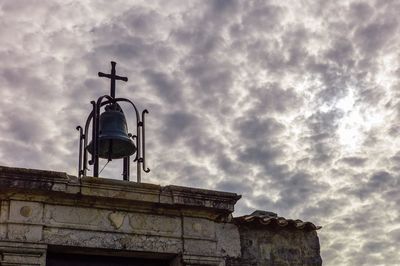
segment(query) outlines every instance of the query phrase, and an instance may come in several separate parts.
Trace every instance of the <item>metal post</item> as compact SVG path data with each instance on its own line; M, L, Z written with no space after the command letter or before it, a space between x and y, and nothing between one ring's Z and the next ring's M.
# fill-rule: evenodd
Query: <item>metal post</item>
M111 81L110 90L110 96L113 98L115 98L115 78L111 78L110 81ZM115 71L116 62L113 62L112 60L111 65L112 67L111 72L111 76L114 77L116 76L116 69Z
M82 127L81 126L77 126L76 128L79 132L80 135L79 140L79 149L78 170L78 177L81 177L83 172L82 167L82 147L83 143L82 143L84 138L83 131Z
M129 181L130 177L130 156L126 157L124 157L123 160L123 180L128 181Z
M93 155L93 175L94 177L98 177L99 173L99 165L98 146L98 125L99 121L98 116L98 109L99 109L96 103L94 102L92 102L93 106L93 121L92 134L93 152L92 157Z
M141 183L141 164L142 160L141 153L141 132L142 122L140 121L138 121L137 126L137 142L136 140L137 146L137 183Z

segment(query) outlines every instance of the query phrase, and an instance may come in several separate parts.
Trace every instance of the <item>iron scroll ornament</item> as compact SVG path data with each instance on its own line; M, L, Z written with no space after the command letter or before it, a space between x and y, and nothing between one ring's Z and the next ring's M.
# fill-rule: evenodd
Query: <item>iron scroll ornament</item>
M123 116L123 112L118 103L124 102L129 104L134 109L136 126L136 134L127 133L127 137L131 138L131 141L134 141L136 145L135 157L133 161L137 163L137 182L141 183L141 173L142 169L146 173L150 172L150 169L146 166L145 153L145 115L149 113L147 109L142 111L141 116L136 106L131 100L124 98L115 98L115 80L120 80L127 81L127 78L118 76L115 73L116 62L111 62L112 67L111 74L106 74L99 72L99 77L107 77L111 79L111 86L110 95L104 95L98 98L97 101L91 101L92 110L86 121L84 129L80 126L76 128L79 132L79 152L78 177L87 176L87 171L89 171L88 164L93 166L93 177L99 177L99 141L101 116L107 112L100 113L101 108L105 105L105 108L120 108ZM130 177L130 156L123 156L123 180L129 181ZM91 143L88 145L90 124L92 129L91 136ZM92 153L89 161L88 159L88 152ZM110 151L112 147L112 139L110 142ZM110 155L108 161L112 160Z

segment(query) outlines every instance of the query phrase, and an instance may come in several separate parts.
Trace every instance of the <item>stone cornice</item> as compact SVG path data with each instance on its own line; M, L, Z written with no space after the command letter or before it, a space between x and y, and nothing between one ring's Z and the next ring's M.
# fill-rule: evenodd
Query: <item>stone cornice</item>
M225 216L233 212L235 203L239 200L241 196L234 193L223 192L201 189L176 186L163 186L151 184L131 182L111 179L89 177L79 178L60 172L18 168L0 166L0 198L10 197L11 193L14 197L19 194L22 195L26 192L30 194L35 194L47 202L52 200L52 195L58 194L57 200L73 200L75 205L96 204L103 204L117 208L138 207L145 209L149 208L154 209L155 206L173 211L175 210L190 212L196 215L212 217Z

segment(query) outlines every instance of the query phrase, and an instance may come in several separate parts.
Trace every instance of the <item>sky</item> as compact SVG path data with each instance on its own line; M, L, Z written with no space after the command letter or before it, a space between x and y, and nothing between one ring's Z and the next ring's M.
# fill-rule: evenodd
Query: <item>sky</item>
M249 214L255 210L273 211L286 218L301 219L323 226L318 232L324 265L400 265L400 183L399 179L400 163L400 25L398 0L311 1L301 0L276 1L270 0L148 1L0 0L0 119L0 164L6 166L54 170L76 175L78 162L78 133L75 126L84 124L91 109L90 101L109 93L109 81L96 75L99 71L110 73L110 61L117 61L117 74L129 77L129 82L117 82L116 96L128 98L135 102L140 110L149 109L146 119L146 161L151 172L142 176L142 182L166 185L170 184L234 192L243 196L235 207L235 216ZM104 178L121 179L121 162L113 160L101 174ZM128 119L128 127L135 128L129 106L122 106Z

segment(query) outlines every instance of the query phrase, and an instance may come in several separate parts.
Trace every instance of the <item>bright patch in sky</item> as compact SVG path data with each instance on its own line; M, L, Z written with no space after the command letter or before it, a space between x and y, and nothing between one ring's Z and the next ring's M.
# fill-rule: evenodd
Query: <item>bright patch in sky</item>
M350 89L347 95L343 98L339 100L335 106L337 108L343 112L343 117L340 119L337 132L339 137L339 141L342 146L343 155L352 155L360 153L362 146L369 131L382 125L384 121L384 115L383 111L371 105L371 110L366 110L362 111L360 107L356 103L356 98L354 94L354 89Z
M339 141L342 146L342 151L348 154L350 153L357 152L357 150L362 143L364 136L363 131L366 122L363 118L358 109L355 105L355 98L353 93L351 89L347 96L343 98L337 103L336 107L343 111L343 118L340 119L338 131Z

